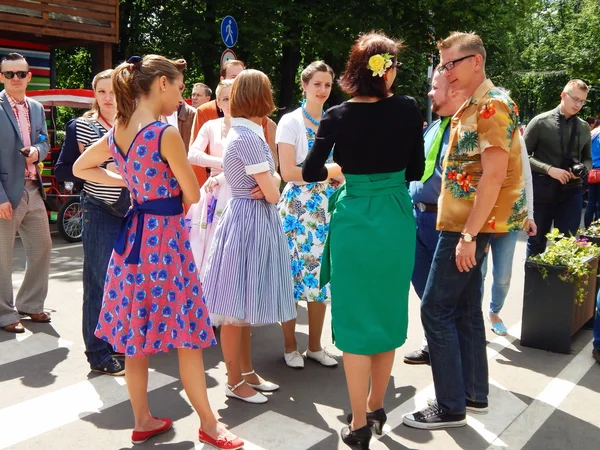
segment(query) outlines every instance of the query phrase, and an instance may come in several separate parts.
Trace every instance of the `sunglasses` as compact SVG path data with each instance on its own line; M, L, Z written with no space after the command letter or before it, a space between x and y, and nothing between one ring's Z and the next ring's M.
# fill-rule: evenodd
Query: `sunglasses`
M16 76L20 79L25 79L28 75L29 71L7 71L2 73L3 76L8 79L12 79Z

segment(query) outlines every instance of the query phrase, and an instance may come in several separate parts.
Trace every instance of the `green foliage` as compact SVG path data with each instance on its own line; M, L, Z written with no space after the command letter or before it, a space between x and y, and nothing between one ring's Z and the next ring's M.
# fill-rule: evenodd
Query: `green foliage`
M593 222L587 228L583 228L579 230L578 231L579 234L591 237L600 237L600 220L597 220Z
M580 305L586 300L586 293L585 286L587 286L589 277L592 273L589 263L589 259L600 256L600 248L584 239L578 239L574 236L566 237L555 228L545 236L548 238L549 244L544 253L528 258L540 264L565 267L565 270L558 276L561 281L572 283L577 283L577 290L575 298L575 304ZM548 271L542 267L540 269L544 278L548 276Z

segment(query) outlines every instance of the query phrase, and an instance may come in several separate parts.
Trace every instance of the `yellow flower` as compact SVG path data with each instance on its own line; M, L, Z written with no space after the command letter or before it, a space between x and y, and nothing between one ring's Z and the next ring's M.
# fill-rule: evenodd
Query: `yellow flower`
M379 72L384 68L385 64L385 59L379 54L377 54L370 57L369 62L369 69L375 73Z

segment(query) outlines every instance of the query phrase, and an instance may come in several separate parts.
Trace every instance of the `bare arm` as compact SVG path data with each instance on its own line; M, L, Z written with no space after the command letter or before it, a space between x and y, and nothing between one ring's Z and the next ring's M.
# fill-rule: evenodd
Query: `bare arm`
M171 126L166 128L162 133L161 144L161 155L167 161L177 180L181 188L183 195L183 204L192 204L197 203L200 199L199 187L197 179L189 162L186 153L184 143L177 129Z
M275 204L279 201L280 195L279 188L280 180L279 176L275 176L271 175L269 171L259 173L253 175L257 182L259 187L263 194L266 200L270 203Z
M99 167L112 156L109 149L106 135L93 144L83 153L82 153L73 166L73 175L79 178L86 180L113 186L126 186L122 176L103 168Z

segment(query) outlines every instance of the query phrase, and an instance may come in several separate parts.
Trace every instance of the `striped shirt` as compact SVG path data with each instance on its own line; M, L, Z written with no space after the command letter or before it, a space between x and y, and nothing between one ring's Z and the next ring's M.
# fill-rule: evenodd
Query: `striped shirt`
M94 119L82 118L78 118L76 126L77 141L84 145L84 151L101 138L90 124L91 120L103 135L108 131L100 122ZM86 193L109 204L114 204L119 198L123 188L116 186L111 186L91 181L85 181L83 189ZM114 161L111 156L102 166L104 167L109 163Z

